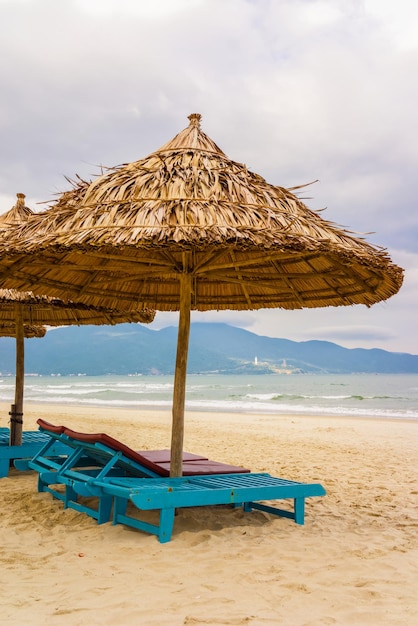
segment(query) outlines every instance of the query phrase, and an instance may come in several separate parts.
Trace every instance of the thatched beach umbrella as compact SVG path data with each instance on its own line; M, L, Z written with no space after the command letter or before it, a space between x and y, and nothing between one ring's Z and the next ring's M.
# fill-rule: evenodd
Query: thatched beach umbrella
M24 378L24 337L33 336L45 336L43 325L52 326L85 325L112 325L128 322L150 323L154 320L155 312L151 310L146 310L123 312L103 307L94 307L83 303L65 302L59 299L46 296L37 296L30 292L23 292L7 289L0 289L0 325L14 331L13 335L16 339L16 372L15 399L10 412L10 437L11 445L20 445L22 438L23 412Z
M326 221L304 205L292 191L269 184L260 176L247 170L246 166L230 160L200 128L200 114L191 114L189 126L161 148L142 160L110 169L92 182L79 181L44 213L30 218L24 227L16 227L0 248L0 285L39 292L93 304L134 308L138 301L158 310L180 310L173 400L172 457L172 475L181 475L187 356L191 310L283 308L288 309L363 304L369 306L396 294L402 283L403 270L393 264L385 250L373 246Z
M16 339L16 371L15 400L10 412L11 419L10 438L10 445L20 445L22 440L23 410L24 380L24 338L30 336L45 336L45 330L44 325L51 326L86 325L112 325L127 322L151 323L156 315L154 310L142 308L138 310L124 311L69 301L42 295L36 295L31 292L22 292L11 289L0 289L0 324L4 331L13 330L13 335ZM34 213L24 204L25 194L17 194L17 203L10 211L0 216L0 236L7 237L11 225L24 223Z

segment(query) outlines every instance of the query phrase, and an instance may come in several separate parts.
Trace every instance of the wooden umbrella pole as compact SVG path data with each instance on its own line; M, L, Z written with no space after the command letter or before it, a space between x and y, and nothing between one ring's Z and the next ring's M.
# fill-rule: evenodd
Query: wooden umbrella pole
M23 311L23 305L17 303L15 320L16 326L16 366L15 389L15 402L10 411L10 445L22 445L23 415L24 374L24 334Z
M172 418L171 456L170 477L177 477L182 475L182 461L184 430L184 416L186 389L187 363L190 328L191 296L192 292L192 275L188 273L182 273L180 276L180 306L176 362L174 379Z

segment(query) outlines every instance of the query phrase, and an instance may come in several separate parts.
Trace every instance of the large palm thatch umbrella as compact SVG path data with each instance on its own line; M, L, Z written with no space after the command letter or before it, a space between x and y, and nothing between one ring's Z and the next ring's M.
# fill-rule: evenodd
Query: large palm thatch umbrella
M191 310L283 308L288 309L363 304L369 306L396 294L402 283L403 270L393 264L385 250L373 246L326 221L305 206L291 190L269 184L260 176L249 171L245 165L230 160L200 128L200 114L191 114L189 126L161 148L144 159L110 169L90 183L79 180L44 213L30 218L24 227L17 227L0 249L0 284L19 289L26 289L93 304L134 308L138 301L158 310L180 310L173 402L173 423L171 445L173 476L181 474L187 357Z
M24 338L30 336L45 336L45 330L44 325L51 326L84 325L112 325L125 322L151 323L156 315L154 310L142 308L128 312L104 307L96 307L83 303L76 303L42 295L36 295L31 292L22 292L11 289L0 289L0 337L4 334L13 335L16 339L16 370L15 399L10 412L11 419L10 438L10 445L21 445L22 439L23 416L24 374ZM24 204L25 195L20 193L16 205L8 212L0 216L0 236L6 237L12 224L23 224L33 212Z

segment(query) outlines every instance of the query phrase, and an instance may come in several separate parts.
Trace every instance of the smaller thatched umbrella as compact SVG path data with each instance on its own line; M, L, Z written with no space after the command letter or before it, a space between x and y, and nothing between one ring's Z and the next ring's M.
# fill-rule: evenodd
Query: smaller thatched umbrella
M126 322L149 323L153 321L155 313L151 310L143 310L126 313L100 307L96 308L85 304L69 302L65 303L60 299L43 296L36 296L30 292L20 292L13 290L0 290L0 324L7 325L7 329L13 329L16 340L16 373L15 400L10 412L11 418L10 440L12 445L20 445L22 436L23 413L24 375L24 345L25 329L38 337L43 325L54 326L83 325L113 325Z
M42 326L93 325L112 325L125 322L144 323L151 323L156 315L154 310L143 308L128 313L104 307L95 307L80 303L64 302L60 299L34 294L30 292L21 292L11 289L0 289L0 323L4 328L13 329L13 334L16 338L16 372L15 401L11 408L10 415L10 445L21 445L23 424L24 364L24 342L25 332L31 332L33 336L40 336ZM24 222L33 212L23 204L26 195L19 193L16 205L7 213L0 216L0 232L4 237L9 226Z

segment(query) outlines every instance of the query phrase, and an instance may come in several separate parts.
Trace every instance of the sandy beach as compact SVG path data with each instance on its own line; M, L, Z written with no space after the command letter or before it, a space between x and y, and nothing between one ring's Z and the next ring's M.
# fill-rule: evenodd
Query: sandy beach
M226 507L183 508L176 517L172 542L161 545L155 537L122 526L98 525L92 518L64 508L47 493L37 493L35 473L14 471L0 481L1 516L0 579L2 600L1 619L2 625L45 624L74 626L119 624L126 626L239 625L243 624L301 626L336 625L412 625L418 623L418 423L385 420L201 413L186 413L185 449L219 460L290 479L323 484L328 495L307 500L305 526L260 512L246 513ZM32 405L25 406L25 429L35 429L38 416L83 431L106 432L137 449L167 448L170 442L170 412ZM9 407L1 404L1 426L6 426Z

